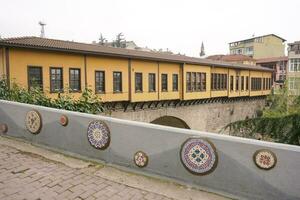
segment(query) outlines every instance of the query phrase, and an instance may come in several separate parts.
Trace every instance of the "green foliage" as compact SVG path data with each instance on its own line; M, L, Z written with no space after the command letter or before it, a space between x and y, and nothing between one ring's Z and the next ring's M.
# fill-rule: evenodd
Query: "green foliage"
M291 96L288 94L288 90L286 86L267 97L267 107L263 111L263 115L260 117L234 122L227 125L224 129L229 130L229 134L232 135L250 138L260 139L277 142L298 145L300 145L300 96Z
M87 113L96 114L100 113L104 111L103 105L99 97L93 93L91 89L84 89L79 99L75 99L71 94L67 93L59 93L57 98L52 99L46 96L43 91L38 88L32 88L28 90L21 87L16 84L12 84L11 88L9 88L5 79L0 79L0 99L19 102L24 103L38 105L55 108Z

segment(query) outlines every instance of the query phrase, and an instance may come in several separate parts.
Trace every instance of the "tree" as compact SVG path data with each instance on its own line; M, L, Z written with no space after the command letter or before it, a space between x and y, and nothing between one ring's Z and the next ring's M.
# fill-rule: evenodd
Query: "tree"
M104 45L107 41L107 39L103 37L102 33L100 34L99 43L100 45Z
M117 33L116 39L117 40L113 41L113 46L116 47L120 48L124 48L125 47L121 44L125 42L125 38L123 33L122 32L118 34Z
M268 107L263 110L263 114L261 117L234 122L227 125L224 129L227 130L229 129L229 134L231 135L245 137L249 138L260 139L277 142L298 145L300 145L300 96L290 96L287 86L287 83L283 88L272 94L267 98Z
M205 51L203 41L201 45L200 57L206 56L205 55Z

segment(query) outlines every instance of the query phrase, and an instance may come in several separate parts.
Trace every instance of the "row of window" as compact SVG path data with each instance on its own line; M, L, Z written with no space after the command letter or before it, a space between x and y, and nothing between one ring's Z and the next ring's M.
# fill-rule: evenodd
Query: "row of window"
M300 71L300 58L296 58L294 59L290 59L289 62L289 71L292 72L296 72Z
M136 72L135 75L135 92L143 92L143 74L140 72ZM151 92L155 92L156 90L156 74L154 73L149 73L148 76L148 91ZM168 91L168 74L161 74L161 91L166 92L164 91ZM173 74L172 77L172 91L178 91L178 74Z
M187 72L186 75L186 90L187 92L191 92L206 91L206 73L196 72Z
M186 72L186 88L187 92L191 92L206 91L206 73L198 72ZM63 69L56 67L50 67L50 92L63 92ZM43 88L43 84L42 67L35 67L30 66L28 69L28 82L29 88L36 87ZM79 92L81 89L81 72L79 68L69 68L69 87L70 91L75 92ZM227 90L227 74L211 73L211 86L212 90ZM251 90L269 90L271 87L271 78L251 78ZM96 93L105 93L105 71L95 71L95 89ZM241 90L249 90L249 76L235 76L235 85L236 83L235 89L236 91ZM122 72L115 71L113 74L113 92L122 92ZM137 72L135 74L135 92L143 92L143 73ZM156 92L156 73L148 73L148 92ZM168 74L161 74L161 91L168 91ZM178 74L172 74L172 91L178 91ZM234 89L234 76L230 76L230 90L233 91Z
M63 68L55 67L50 67L50 92L62 92L63 90ZM37 87L41 89L43 89L43 78L42 67L30 66L28 68L28 84L29 88ZM81 90L81 70L78 68L69 68L69 88L70 92L80 92ZM95 74L96 92L104 92L105 90L105 72L103 71L96 71ZM122 92L122 72L113 72L113 91L116 92Z
M63 69L56 67L50 67L50 92L63 92ZM42 67L29 66L28 69L28 82L29 88L36 87L43 88L43 84ZM69 68L69 87L70 91L75 92L79 92L81 89L81 73L80 69L76 68ZM105 71L95 71L95 89L96 93L105 93ZM115 71L113 74L113 92L122 92L122 72ZM138 72L135 75L135 92L143 92L143 74ZM149 88L149 92L156 92L156 73L148 73ZM161 74L161 91L168 91L168 74ZM178 91L178 74L172 74L172 91Z
M227 90L227 74L212 73L211 76L211 89L214 90Z

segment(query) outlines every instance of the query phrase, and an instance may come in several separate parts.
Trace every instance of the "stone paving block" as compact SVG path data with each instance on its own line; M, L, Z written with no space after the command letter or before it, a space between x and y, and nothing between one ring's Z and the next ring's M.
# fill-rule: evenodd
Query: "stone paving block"
M164 196L159 195L142 190L126 186L126 185L107 180L96 175L98 168L94 167L90 167L79 169L74 169L59 163L53 162L38 156L32 155L29 153L23 153L13 148L0 145L0 200L12 199L21 200L60 200L68 199L105 200L110 199L114 200L145 199L165 199Z

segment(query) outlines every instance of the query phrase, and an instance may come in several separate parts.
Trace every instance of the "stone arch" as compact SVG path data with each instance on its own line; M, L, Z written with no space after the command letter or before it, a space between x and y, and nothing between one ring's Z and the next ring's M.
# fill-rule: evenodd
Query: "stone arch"
M174 127L179 128L190 129L190 128L187 123L183 120L179 118L172 116L164 116L160 117L150 122L150 123L155 124L161 125Z

